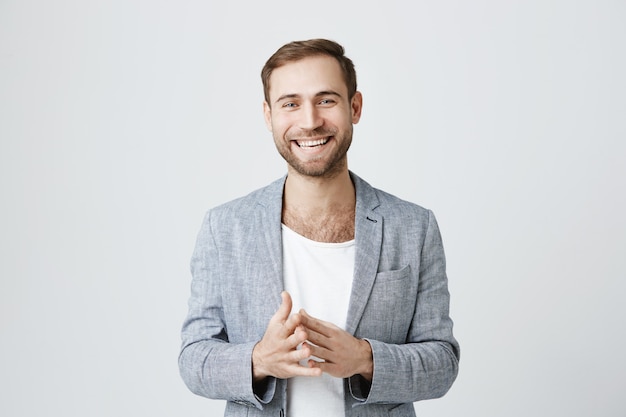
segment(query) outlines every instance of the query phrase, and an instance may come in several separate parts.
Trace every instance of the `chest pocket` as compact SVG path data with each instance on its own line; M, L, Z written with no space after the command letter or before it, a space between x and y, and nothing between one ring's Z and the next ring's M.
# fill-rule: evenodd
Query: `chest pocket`
M408 265L400 269L380 272L376 276L375 281L365 310L357 331L358 337L366 337L389 343L394 343L398 344L405 343L415 308L417 289L417 278L411 274L411 267Z

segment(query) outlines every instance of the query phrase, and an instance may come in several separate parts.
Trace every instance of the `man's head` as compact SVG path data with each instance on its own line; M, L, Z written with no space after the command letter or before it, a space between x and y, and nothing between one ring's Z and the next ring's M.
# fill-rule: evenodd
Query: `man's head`
M288 63L295 62L309 57L318 56L328 56L334 58L339 63L348 92L348 98L352 99L357 90L357 85L356 74L353 62L349 58L344 55L344 48L339 44L333 41L324 39L312 39L303 41L296 41L286 44L277 50L268 60L262 70L261 75L264 91L264 97L266 102L271 105L269 94L270 88L270 78L274 70Z
M266 124L272 134L278 151L287 162L289 173L312 177L332 178L347 171L347 153L352 140L353 124L358 123L361 114L362 102L361 92L356 91L356 81L352 62L343 55L343 48L334 42L323 40L313 40L287 44L278 50L268 61L263 71L266 100L263 104Z

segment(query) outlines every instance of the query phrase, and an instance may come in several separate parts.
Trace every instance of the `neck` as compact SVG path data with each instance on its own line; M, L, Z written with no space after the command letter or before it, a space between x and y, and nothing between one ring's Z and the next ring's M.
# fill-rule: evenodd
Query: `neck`
M341 208L354 208L356 200L354 186L352 182L347 169L330 178L322 177L312 177L304 176L290 170L287 177L284 190L283 209L296 208L300 211L323 213Z
M347 170L329 178L319 178L302 176L297 173L289 172L285 183L282 213L282 220L285 225L301 235L315 241L324 242L344 242L354 239L355 233L354 219L356 199L354 186Z

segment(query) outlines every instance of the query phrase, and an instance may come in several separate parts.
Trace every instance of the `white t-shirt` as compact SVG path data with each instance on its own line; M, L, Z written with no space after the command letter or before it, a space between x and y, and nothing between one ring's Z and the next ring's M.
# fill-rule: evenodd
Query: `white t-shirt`
M348 307L352 285L355 254L355 240L339 243L327 243L313 241L302 236L283 225L282 229L283 253L283 273L285 290L289 292L293 301L292 314L303 308L312 316L334 324L345 329ZM343 380L324 373L321 378L297 377L288 380L287 401L287 415L301 417L341 417L345 416Z

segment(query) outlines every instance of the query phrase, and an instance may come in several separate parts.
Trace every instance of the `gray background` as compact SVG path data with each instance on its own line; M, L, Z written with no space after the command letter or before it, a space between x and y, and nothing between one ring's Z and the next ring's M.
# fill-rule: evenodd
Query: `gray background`
M87 1L0 0L0 334L0 415L7 416L218 416L224 404L188 393L177 373L179 329L185 314L190 280L188 263L203 214L210 207L268 183L286 170L262 121L260 70L267 57L286 41L324 36L343 43L357 67L365 107L350 153L350 167L373 185L436 211L447 252L455 332L463 347L460 376L446 398L416 404L419 416L625 416L626 268L626 144L626 3L622 1L391 1L242 2L117 0Z

